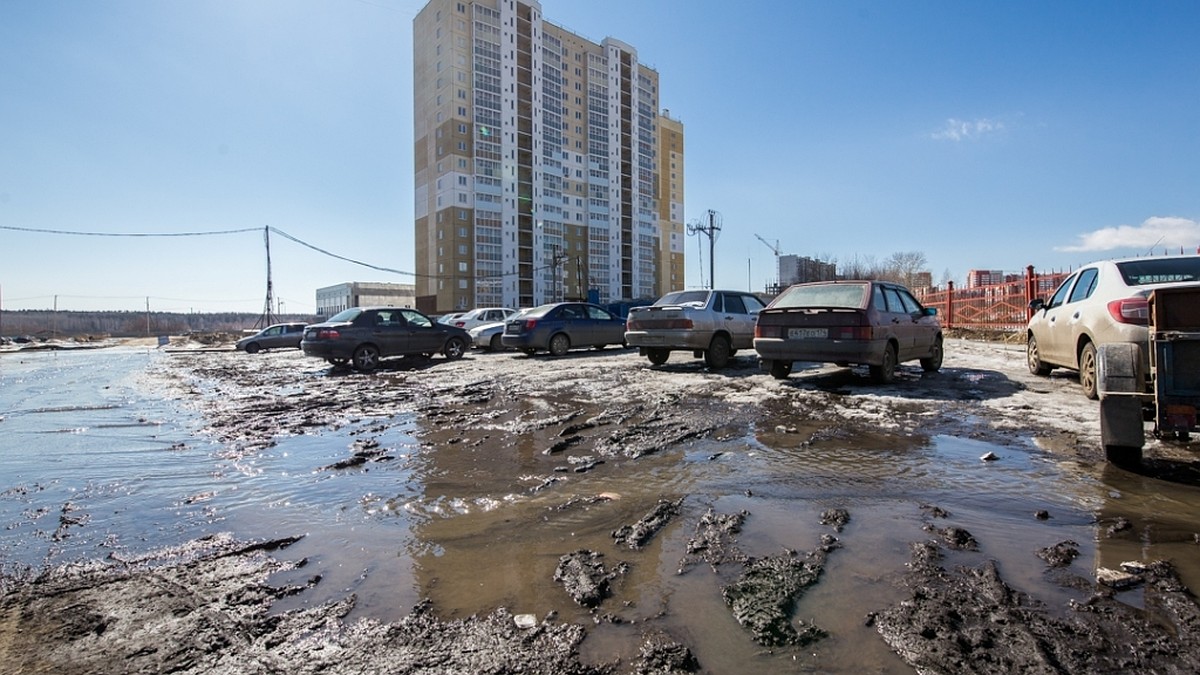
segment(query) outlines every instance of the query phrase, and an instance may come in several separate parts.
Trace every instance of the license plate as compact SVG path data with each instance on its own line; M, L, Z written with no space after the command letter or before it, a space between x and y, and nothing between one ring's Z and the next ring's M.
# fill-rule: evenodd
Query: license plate
M822 339L828 337L828 329L822 328L788 328L788 339L811 339L818 338Z

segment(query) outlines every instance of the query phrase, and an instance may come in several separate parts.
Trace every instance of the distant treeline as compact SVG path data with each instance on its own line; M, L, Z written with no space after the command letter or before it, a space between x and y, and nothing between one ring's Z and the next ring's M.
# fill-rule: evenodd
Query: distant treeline
M247 328L264 327L262 314L240 313L185 313L117 311L0 310L0 335L12 337L19 336L54 337L94 336L134 337L196 333L240 332ZM308 315L272 315L271 323L302 321L308 323L316 322L318 318Z

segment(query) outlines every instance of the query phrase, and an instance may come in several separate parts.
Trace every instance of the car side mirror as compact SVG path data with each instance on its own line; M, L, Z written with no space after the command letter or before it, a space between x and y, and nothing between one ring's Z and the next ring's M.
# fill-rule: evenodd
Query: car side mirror
M931 307L923 308L923 316L937 316L938 312L937 308Z
M1045 307L1045 300L1041 298L1037 298L1029 302L1029 309L1035 312Z

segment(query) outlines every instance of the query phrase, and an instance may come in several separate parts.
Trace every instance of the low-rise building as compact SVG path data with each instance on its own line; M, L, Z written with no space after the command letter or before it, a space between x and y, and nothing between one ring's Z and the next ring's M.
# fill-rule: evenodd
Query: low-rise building
M375 282L349 282L316 289L316 309L318 315L328 317L351 307L376 306L382 305L400 307L415 307L415 286L411 284L402 284Z

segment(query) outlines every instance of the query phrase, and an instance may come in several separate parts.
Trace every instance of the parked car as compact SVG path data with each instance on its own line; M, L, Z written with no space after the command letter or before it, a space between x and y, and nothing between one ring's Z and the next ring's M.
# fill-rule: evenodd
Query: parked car
M456 312L454 313L448 313L437 317L435 322L443 324L453 325L453 321L464 314L463 312Z
M291 322L271 325L254 334L236 341L235 348L251 354L256 353L264 349L281 348L299 348L306 324L302 322Z
M650 306L631 308L627 319L625 337L628 344L639 348L640 355L647 357L652 364L660 365L666 362L672 350L692 351L695 358L703 357L710 368L724 368L739 349L752 349L756 315L765 306L756 296L748 292L717 290L685 290L668 293Z
M504 322L518 311L510 308L477 308L456 317L448 323L464 329L468 331L477 326L488 323Z
M448 360L459 359L465 352L470 341L467 332L460 328L437 323L416 310L405 308L381 307L349 308L335 315L325 322L308 326L300 346L306 355L325 359L335 365L349 364L357 370L370 371L376 368L382 358L401 355L430 355L441 352Z
M1056 366L1076 370L1085 395L1092 400L1097 398L1097 350L1101 344L1126 342L1140 344L1144 361L1143 366L1148 366L1149 350L1148 323L1149 319L1148 296L1155 288L1200 286L1200 255L1100 261L1083 266L1068 277L1048 299L1035 299L1029 304L1032 311L1026 330L1028 368L1032 374L1045 376Z
M494 352L505 350L502 339L507 320L481 324L468 331L474 347ZM514 319L524 314L527 310L518 310L507 318Z
M840 366L867 365L873 379L880 383L892 382L897 364L917 359L926 372L940 370L943 358L943 336L936 309L923 307L905 286L891 282L862 280L810 283L793 285L780 294L758 315L754 343L763 367L780 380L789 376L794 361L831 362Z
M592 347L601 349L608 345L615 344L624 346L625 321L601 307L590 303L568 302L540 306L506 322L501 344L505 347L519 349L530 356L540 350L548 351L555 356L562 356L571 348Z

